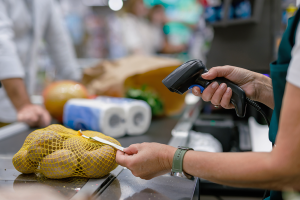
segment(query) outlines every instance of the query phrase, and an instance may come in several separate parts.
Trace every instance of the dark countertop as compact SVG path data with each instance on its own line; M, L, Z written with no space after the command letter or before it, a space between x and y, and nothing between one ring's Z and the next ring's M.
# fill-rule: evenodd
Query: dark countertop
M23 144L25 139L34 129L28 129L30 130L23 131L16 135L0 140L0 187L9 187L15 189L16 186L29 185L36 186L36 184L42 185L46 185L51 187L65 196L65 197L70 198L76 194L75 188L80 188L84 186L88 179L80 178L72 178L57 180L46 180L37 176L34 174L28 175L24 175L15 170L12 164L11 160L13 155L20 149ZM171 131L177 123L179 116L176 117L153 119L149 129L145 134L138 136L127 136L116 139L125 147L135 143L150 142L157 142L167 144L171 138ZM127 182L133 183L142 179L134 177L129 170L124 170L120 175L120 179L116 179L112 184L112 188L108 187L109 190L116 190L116 188L117 182L124 184ZM142 189L147 189L148 188L144 180L143 185L140 185L142 187L135 187L139 185L137 183L133 188ZM123 191L125 186L121 185L121 188L117 189L118 190L122 190L122 195L133 194ZM103 198L101 194L101 199L117 199L112 196L109 198ZM130 180L123 179L130 177ZM159 190L164 190L161 186ZM142 191L137 190L137 194ZM109 193L103 193L103 195L107 195ZM161 183L161 179L157 181ZM130 186L127 183L126 187ZM153 187L157 184L152 184ZM94 185L95 189L98 186ZM141 192L145 194L145 191ZM154 187L151 191L156 188ZM174 177L170 177L171 179Z
M97 199L100 200L117 200L121 199L128 200L136 200L149 199L153 200L157 199L162 200L190 200L193 195L194 189L197 180L191 180L175 177L173 177L168 174L154 178L150 180L144 180L133 176L131 172L126 168L110 185Z

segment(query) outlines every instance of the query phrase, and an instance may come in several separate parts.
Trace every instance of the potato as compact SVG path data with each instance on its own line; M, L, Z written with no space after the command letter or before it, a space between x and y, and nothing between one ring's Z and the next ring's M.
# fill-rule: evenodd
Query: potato
M31 145L28 149L28 155L30 160L36 162L41 162L42 159L47 155L51 154L54 151L50 150L49 150L45 148L38 145Z
M16 169L17 170L22 173L27 174L33 173L35 172L37 168L39 163L38 162L34 162L29 159L28 152L27 150L23 150L25 151L20 151L14 155L13 159L12 160L13 164Z
M71 177L72 175L76 170L77 165L78 163L77 159L75 155L72 151L68 150L59 150L47 156L45 156L40 165L41 171L47 178L59 179L64 178Z
M89 145L85 140L83 137L76 136L71 138L70 138L64 141L63 144L63 149L69 150L73 152L77 155L79 155L81 154L88 149Z
M46 132L41 132L38 136L34 138L33 142L29 145L28 152L30 160L36 162L41 162L41 161L45 156L50 154L57 150L58 150L62 149L62 146L64 139L62 136L52 131L44 131Z
M59 132L66 135L77 135L77 131L70 129L58 124L53 124L49 126L44 129L47 130L56 132Z
M30 146L28 145L32 144L35 139L36 138L41 134L43 133L43 130L41 129L37 130L36 130L30 133L26 138L24 142L23 147L26 146Z
M62 139L62 141L70 137L70 136L77 135L78 131L66 128L64 126L57 124L53 124L43 129L39 129L34 131L27 136L23 145L24 149L29 146L38 139L40 143L45 142L45 139L51 141L55 142L54 138L55 139L60 140Z
M115 161L116 151L113 147L106 145L97 150L91 151L86 151L83 155L80 162L80 166L81 166L83 171L89 179L90 178L100 178L106 175L110 172L117 167L117 163Z
M62 147L63 141L67 138L65 138L61 135L53 131L45 131L37 136L33 141L31 145L38 145L52 152L58 150L62 149Z

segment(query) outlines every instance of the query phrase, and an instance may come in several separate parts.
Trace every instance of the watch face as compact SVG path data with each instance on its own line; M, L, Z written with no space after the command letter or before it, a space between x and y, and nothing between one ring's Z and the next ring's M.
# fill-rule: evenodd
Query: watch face
M184 178L192 180L194 180L194 176L191 175L183 172L179 173L181 172L175 172L171 171L170 175L173 176L177 177Z
M170 175L173 176L184 178L186 178L186 177L183 172L174 172L172 170Z

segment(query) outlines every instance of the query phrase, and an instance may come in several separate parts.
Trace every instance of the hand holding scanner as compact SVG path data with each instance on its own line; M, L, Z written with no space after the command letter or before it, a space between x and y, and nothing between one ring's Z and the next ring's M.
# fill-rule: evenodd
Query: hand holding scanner
M247 105L245 92L238 86L232 82L225 78L218 77L212 80L206 80L201 77L202 74L208 72L208 71L204 65L200 60L190 60L181 65L165 78L162 82L171 92L175 92L179 94L183 94L189 89L194 86L199 86L201 89L201 91L213 82L217 82L219 84L224 83L232 89L232 96L230 101L234 105L236 113L238 117L244 117L246 112L246 107Z

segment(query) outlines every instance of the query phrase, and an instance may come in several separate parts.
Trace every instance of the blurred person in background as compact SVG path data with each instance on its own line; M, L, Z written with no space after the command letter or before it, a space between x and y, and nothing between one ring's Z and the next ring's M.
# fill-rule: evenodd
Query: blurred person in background
M85 41L84 41L86 36L85 23L84 19L91 11L91 7L89 6L83 5L84 1L80 0L60 0L58 1L60 6L62 15L65 21L66 26L69 32L69 34L75 49L77 57L83 57L85 52L85 48L82 48Z
M146 18L149 12L149 10L144 4L143 0L130 0L125 4L124 9L125 13L121 17L121 21L123 37L122 40L124 47L128 54L135 54L152 55L161 50L163 45L163 35L159 32L155 32L149 22Z
M150 22L150 26L152 30L152 34L157 35L158 40L154 42L160 42L160 50L158 50L159 53L170 54L184 52L182 51L186 50L186 45L173 45L169 43L166 36L163 31L163 28L165 24L169 21L166 16L164 7L161 5L154 5L150 10L148 16Z
M36 64L38 48L40 43L45 40L48 52L54 64L57 79L63 79L80 80L80 74L71 42L63 21L56 0L0 0L0 80L4 87L0 91L0 126L17 121L25 122L31 126L38 126L43 127L50 124L51 118L47 110L40 106L31 104L30 96L33 92L35 85L35 81L37 73L37 68Z

